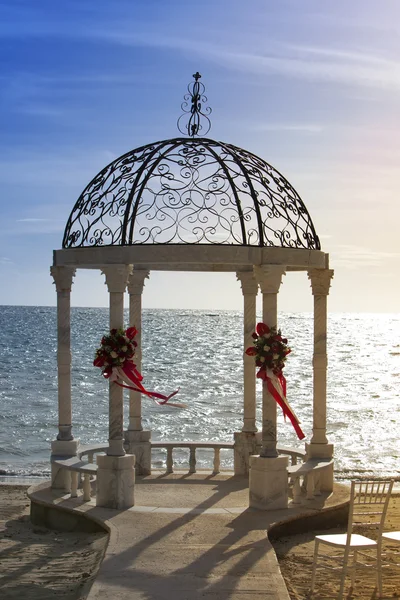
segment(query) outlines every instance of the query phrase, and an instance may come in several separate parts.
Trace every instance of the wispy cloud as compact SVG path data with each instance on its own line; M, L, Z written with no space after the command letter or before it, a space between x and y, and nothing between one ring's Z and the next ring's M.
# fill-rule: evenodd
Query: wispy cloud
M303 57L301 52L296 52L287 46L285 51L279 56L267 49L262 54L228 51L222 52L214 59L233 68L258 74L275 74L281 76L312 81L322 81L327 83L376 88L394 91L400 91L400 64L388 59L371 58L364 55L351 57L349 53L347 59L337 57L335 52L331 53L325 50L317 51L310 55L305 47Z
M360 268L367 268L380 266L389 260L398 260L400 256L400 253L379 251L360 246L352 245L340 245L330 252L331 262L334 268L340 267L350 270L356 270Z
M0 257L0 266L10 266L14 264L14 263L10 258L6 257Z
M25 223L30 222L28 223L45 222L49 222L53 221L51 219L43 218L25 218L21 219L17 219L17 222L21 222Z

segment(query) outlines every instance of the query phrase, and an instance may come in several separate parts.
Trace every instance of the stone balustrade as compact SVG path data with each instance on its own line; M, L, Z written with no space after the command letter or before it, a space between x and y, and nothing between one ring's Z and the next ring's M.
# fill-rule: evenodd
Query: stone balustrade
M329 472L333 469L333 459L327 459L323 460L315 459L310 459L302 463L294 465L288 467L289 480L292 491L292 504L300 504L304 501L312 501L317 496L321 496L321 488L320 481L324 473Z
M97 465L94 461L95 454L107 452L108 445L94 444L80 447L76 457L54 457L53 464L62 471L70 474L64 491L71 493L71 497L77 497L79 485L83 489L83 500L86 502L90 500L91 492L91 482L96 475ZM296 448L290 448L278 447L278 454L289 456L290 464L288 471L290 486L293 491L293 503L300 503L303 496L302 490L306 489L306 499L309 500L319 494L319 475L323 469L331 468L333 460L311 460L304 462L306 458L305 452ZM211 442L160 441L151 443L152 449L166 449L166 473L174 473L174 464L173 449L189 449L189 473L196 473L196 450L212 449L214 453L212 474L220 474L220 449L234 450L234 442ZM88 460L83 460L85 456Z

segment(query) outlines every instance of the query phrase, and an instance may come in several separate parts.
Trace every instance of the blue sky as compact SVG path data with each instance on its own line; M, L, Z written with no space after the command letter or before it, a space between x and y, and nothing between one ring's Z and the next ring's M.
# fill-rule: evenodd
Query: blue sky
M399 312L400 288L399 266L400 64L400 2L362 0L327 2L315 1L215 0L199 3L171 0L87 1L0 0L0 174L2 219L0 225L0 304L56 304L55 291L49 273L53 249L60 248L64 226L79 194L91 178L112 159L137 146L178 135L176 125L182 98L192 74L199 69L213 113L210 137L239 145L261 156L283 173L296 189L309 209L324 250L330 254L335 274L330 297L331 311ZM145 288L144 307L241 308L241 292L234 275L205 275L153 273ZM74 305L107 305L107 295L101 274L78 271L71 300ZM306 274L287 274L279 301L281 310L312 310L312 298Z

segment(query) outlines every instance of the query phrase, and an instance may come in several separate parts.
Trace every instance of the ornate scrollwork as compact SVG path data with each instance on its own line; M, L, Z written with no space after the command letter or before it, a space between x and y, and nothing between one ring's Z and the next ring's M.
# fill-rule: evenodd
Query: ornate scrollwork
M270 165L255 155L235 146L202 138L176 138L138 148L122 156L103 169L85 189L75 205L66 227L63 243L63 248L111 245L154 244L232 244L254 246L271 246L295 248L320 249L320 243L307 209L298 194L284 177Z
M197 71L193 76L195 81L188 84L188 94L184 95L184 100L181 106L184 113L177 121L178 130L183 134L188 134L191 138L201 133L204 137L210 131L211 123L209 116L213 110L209 107L204 108L203 106L208 100L204 93L206 87L198 80L202 77Z

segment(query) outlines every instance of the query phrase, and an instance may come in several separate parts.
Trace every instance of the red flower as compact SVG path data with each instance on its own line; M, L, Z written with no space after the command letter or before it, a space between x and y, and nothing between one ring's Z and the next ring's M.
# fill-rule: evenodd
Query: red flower
M134 327L128 327L126 331L126 336L131 340L136 336L138 332L136 328Z
M94 366L99 367L103 367L105 362L105 361L104 357L100 356L97 356L94 361L93 364Z
M270 329L265 323L259 322L256 327L256 331L259 336L262 336L268 333L270 333Z
M110 365L103 370L103 375L106 379L110 377L112 373L112 368Z
M114 329L111 329L110 333L112 334L110 335L115 335L117 333L117 329L116 328L112 328Z
M261 378L262 380L266 380L267 378L266 370L264 366L260 368L256 375L257 378Z
M245 353L250 356L254 356L258 353L256 348L254 347L248 347L250 348L246 349Z

